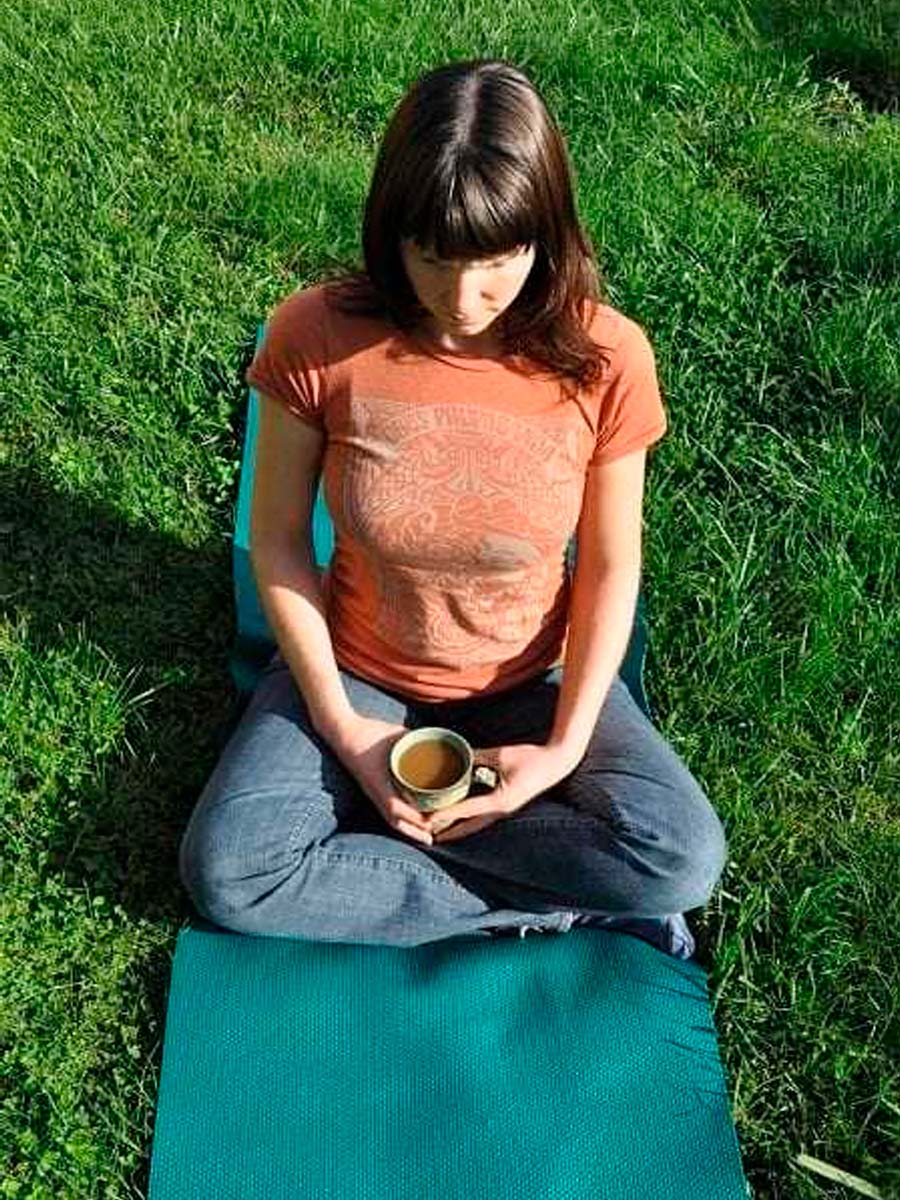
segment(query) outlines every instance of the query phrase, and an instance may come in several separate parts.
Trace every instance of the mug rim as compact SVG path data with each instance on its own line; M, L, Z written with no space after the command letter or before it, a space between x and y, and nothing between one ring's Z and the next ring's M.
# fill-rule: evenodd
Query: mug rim
M462 735L447 727L427 726L408 731L397 740L391 750L389 764L396 781L405 787L422 794L439 794L459 785L474 765L474 752L472 747ZM466 759L463 770L459 777L451 783L438 788L425 788L412 783L402 776L398 768L398 761L404 745L409 739L413 739L413 745L423 740L429 740L428 734L432 735L439 734L440 738L435 737L430 740L449 740L456 743L465 753Z

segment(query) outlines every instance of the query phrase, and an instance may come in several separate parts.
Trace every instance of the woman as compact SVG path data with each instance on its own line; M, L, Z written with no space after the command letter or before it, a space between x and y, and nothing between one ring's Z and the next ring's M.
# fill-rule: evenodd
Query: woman
M640 580L642 503L646 452L667 430L651 347L640 326L602 301L593 252L576 216L568 151L538 92L521 71L502 61L476 60L436 68L413 84L390 121L377 158L364 217L365 268L296 292L277 306L247 378L260 394L261 410L251 541L260 597L279 646L192 815L181 849L181 875L199 911L221 925L246 933L411 945L458 935L567 929L585 920L634 931L675 955L689 956L694 946L681 913L706 902L724 865L725 843L718 817L684 764L636 705L618 675L632 628ZM407 729L436 724L460 731L500 774L495 790L429 815L396 795L388 773L388 749ZM311 513L320 467L337 537L332 564L321 579L311 556ZM566 547L576 535L575 569L567 567Z

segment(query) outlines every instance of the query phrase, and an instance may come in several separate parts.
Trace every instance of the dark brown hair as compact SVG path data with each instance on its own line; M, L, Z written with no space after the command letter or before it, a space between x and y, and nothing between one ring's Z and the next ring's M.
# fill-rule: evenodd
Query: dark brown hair
M443 65L423 75L410 87L392 116L379 148L365 210L362 235L365 270L345 268L327 280L329 302L340 311L388 318L401 330L411 331L427 316L408 279L400 253L400 238L413 237L420 246L433 247L441 258L488 258L533 242L536 252L534 264L516 300L497 320L496 330L505 354L520 356L583 388L598 379L606 356L586 331L595 302L606 300L591 242L576 216L572 170L564 139L536 88L521 70L505 61L477 59Z

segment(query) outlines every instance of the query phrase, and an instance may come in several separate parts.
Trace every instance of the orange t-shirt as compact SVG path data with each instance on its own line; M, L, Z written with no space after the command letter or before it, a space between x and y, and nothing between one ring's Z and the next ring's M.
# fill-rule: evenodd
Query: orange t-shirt
M610 364L599 384L580 393L577 401L563 398L559 378L505 361L453 354L378 319L342 315L327 305L323 283L290 294L272 313L264 339L246 375L247 382L326 434L322 485L335 528L335 550L325 578L326 609L337 663L354 673L420 700L454 699L508 688L562 661L566 635L570 585L565 550L578 522L587 469L660 440L667 428L651 346L639 325L612 307L599 305L590 326L591 337L607 350Z

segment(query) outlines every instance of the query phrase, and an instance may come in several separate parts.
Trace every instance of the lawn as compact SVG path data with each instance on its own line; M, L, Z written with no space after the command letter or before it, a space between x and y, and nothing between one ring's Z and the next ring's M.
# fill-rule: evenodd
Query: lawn
M171 951L189 910L175 870L179 834L220 749L235 699L226 667L232 634L229 552L246 368L257 324L277 300L336 262L357 259L360 214L380 133L408 83L446 59L501 56L525 68L566 133L576 171L580 213L597 249L612 302L643 324L655 347L671 430L650 458L645 509L645 588L652 632L646 684L657 723L707 790L729 833L730 862L707 911L696 915L745 1166L757 1200L900 1196L900 7L883 0L623 0L614 6L531 0L162 0L141 6L95 0L32 0L0 11L0 225L0 731L0 1199L115 1200L145 1196ZM867 1181L868 1194L796 1163L805 1154Z

